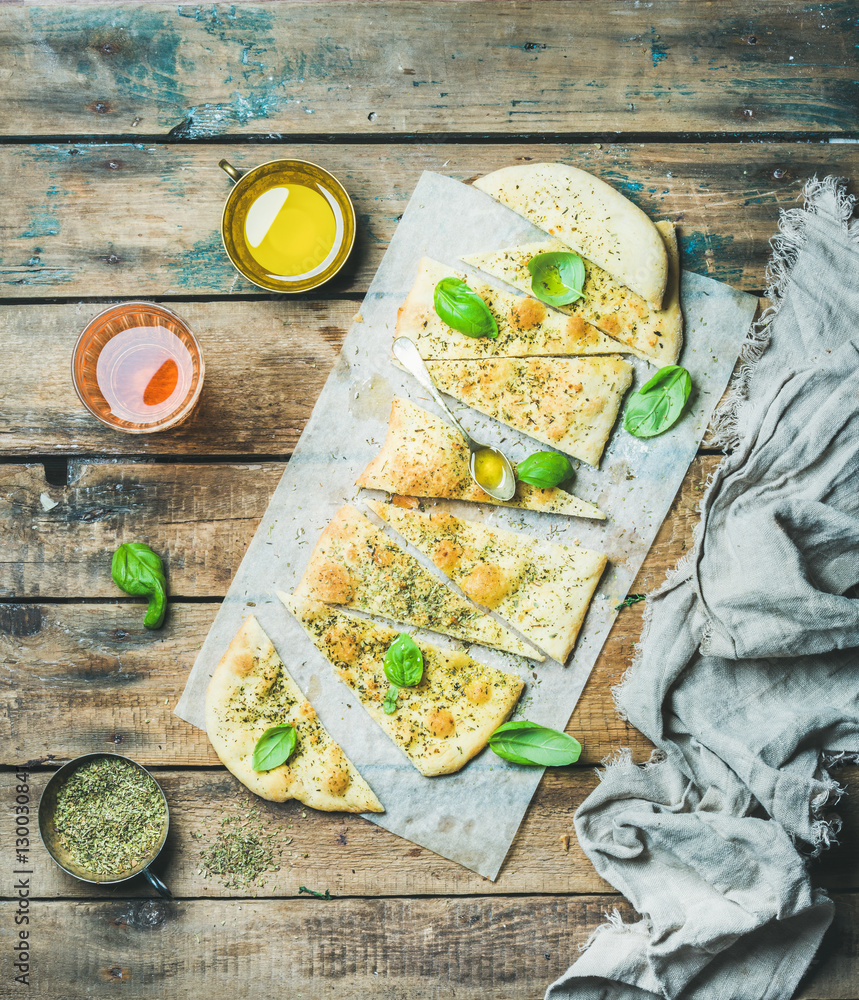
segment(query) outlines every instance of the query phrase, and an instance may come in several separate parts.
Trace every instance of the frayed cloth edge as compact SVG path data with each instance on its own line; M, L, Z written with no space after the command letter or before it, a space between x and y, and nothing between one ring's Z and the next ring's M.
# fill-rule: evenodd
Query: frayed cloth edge
M843 824L841 817L835 813L824 815L825 809L836 805L846 793L846 788L829 773L829 768L836 768L859 762L859 752L840 751L822 755L820 781L824 787L810 800L811 830L811 842L812 848L808 856L814 859L830 848L839 844L839 837Z
M742 409L748 401L749 390L754 370L770 343L772 322L780 309L791 279L793 268L806 240L806 223L808 215L826 214L839 224L852 240L859 242L859 218L852 219L857 198L846 191L847 179L831 175L819 180L815 174L804 185L801 194L803 207L780 210L779 231L770 241L772 256L766 270L766 296L772 303L752 325L739 354L741 365L732 380L725 398L711 420L712 433L711 444L731 452L739 446ZM729 455L709 474L698 508L699 517L694 529L691 548L668 572L662 585L649 595L644 607L642 632L631 661L620 681L610 689L616 713L625 722L629 718L622 704L623 691L639 664L650 633L653 611L651 600L691 577L700 546L704 528L702 513L706 509L710 493ZM704 625L700 647L705 656L714 622L707 620Z
M649 940L652 934L652 924L646 917L633 923L624 923L620 913L616 908L610 911L603 911L605 922L596 927L591 933L585 943L578 947L579 952L584 952L603 934L610 931L625 934L637 934Z
M711 420L713 446L733 450L739 445L741 411L748 399L749 386L756 366L769 344L771 323L778 313L790 282L793 268L806 240L806 223L809 216L825 213L838 223L851 239L859 241L859 220L852 220L856 198L846 191L846 179L831 175L820 181L816 175L807 181L802 190L803 207L781 210L779 218L779 231L770 241L772 253L766 272L766 296L772 303L752 326L740 352L740 368L733 377L726 396Z

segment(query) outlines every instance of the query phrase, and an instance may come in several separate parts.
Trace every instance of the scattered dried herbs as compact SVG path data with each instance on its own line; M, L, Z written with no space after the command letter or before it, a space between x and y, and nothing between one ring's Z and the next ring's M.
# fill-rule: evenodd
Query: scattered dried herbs
M217 876L224 887L230 889L258 888L264 882L263 875L279 870L279 852L276 858L275 849L277 835L268 831L259 821L259 811L253 808L247 814L228 816L222 819L213 844L201 851L202 874L207 878Z
M161 841L167 816L165 802L156 782L144 771L129 761L111 757L93 759L73 771L62 782L57 792L54 822L59 841L75 864L96 875L120 878L149 858Z

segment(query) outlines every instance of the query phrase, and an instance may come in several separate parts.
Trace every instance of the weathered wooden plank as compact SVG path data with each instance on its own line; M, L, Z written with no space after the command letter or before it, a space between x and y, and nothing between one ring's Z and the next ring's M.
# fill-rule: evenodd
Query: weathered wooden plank
M286 455L291 453L338 356L339 348L357 309L355 302L291 300L186 302L172 304L198 336L206 363L206 376L200 400L190 417L176 429L149 435L127 435L104 426L83 407L71 383L68 366L76 335L103 307L93 304L48 304L7 306L0 311L0 331L10 376L4 384L4 404L0 413L0 454L11 455L53 454L76 455Z
M598 782L592 768L549 769L544 776L496 881L492 882L355 816L317 812L295 803L269 803L251 796L224 768L209 771L157 771L170 807L171 830L156 870L178 898L244 896L291 897L301 885L329 891L336 896L386 896L585 893L614 891L600 878L578 844L573 825L574 812ZM200 855L213 844L223 818L245 819L256 809L251 828L272 834L277 871L263 875L255 888L226 889L222 877L205 875ZM841 846L831 849L813 869L817 882L837 890L859 888L859 807L849 796L838 808L844 822ZM36 898L93 898L93 888L66 875L51 861L34 830L27 867L33 869L32 890ZM4 887L12 884L16 866L11 823L0 832L0 878ZM97 895L112 898L150 896L151 890L142 878L120 887L98 891ZM14 800L15 771L0 775L0 796L11 805ZM29 780L31 800L36 803L50 772L33 771ZM859 770L852 766L838 776L854 789Z
M43 1000L67 1000L69 996L113 997L120 988L124 997L204 1000L237 992L253 1000L280 995L315 998L332 992L344 1000L423 998L427 1000L509 1000L513 997L534 999L579 956L578 948L615 904L615 898L599 896L568 897L552 896L529 901L501 898L393 900L185 901L36 902L30 906L31 993ZM801 988L796 1000L848 1000L856 997L859 957L853 928L859 918L859 905L854 895L838 895L835 924L826 937L816 967ZM20 929L14 925L15 902L2 902L2 937L8 953ZM617 906L625 921L636 919L629 907L621 901Z
M0 726L0 765L46 764L103 749L126 753L148 765L219 765L204 733L172 714L189 672L217 610L217 605L174 604L163 629L153 634L142 627L142 608L129 604L47 605L0 605L0 663L3 667ZM652 747L638 732L616 717L609 690L628 666L640 628L640 612L635 608L623 611L606 644L567 728L584 744L582 764L595 764L622 745L631 747L636 760L646 760Z
M857 28L850 0L803 7L787 4L724 2L717 10L681 0L661 4L658 11L620 0L589 0L586 14L567 3L354 3L40 8L5 11L0 46L0 71L4 80L4 134L79 135L175 134L186 139L233 133L485 133L708 130L755 134L761 130L836 131L855 129Z
M206 365L205 382L197 408L181 426L170 431L147 435L129 435L107 428L88 413L77 398L69 375L70 357L77 334L103 307L98 305L48 305L7 307L2 314L4 355L13 378L4 383L4 404L0 418L0 451L6 454L126 454L287 455L294 447L324 383L334 365L345 333L357 308L354 302L288 300L260 302L183 302L174 305L199 338Z
M283 462L253 465L185 464L84 464L69 487L47 486L42 466L0 465L0 523L7 532L0 572L0 595L10 597L123 597L110 576L110 560L119 543L143 540L162 555L168 568L170 592L178 597L222 596L226 591L286 466ZM42 495L58 505L45 511Z
M4 533L4 555L0 565L0 596L17 599L122 596L110 578L110 560L117 545L126 541L145 541L163 556L167 567L171 592L180 597L223 597L285 467L280 462L255 465L209 464L80 464L78 476L66 487L47 486L42 466L0 465L0 528ZM649 592L689 544L704 480L720 459L702 454L693 461L635 586Z
M466 181L505 164L559 159L595 173L622 190L654 218L670 218L679 223L683 266L749 290L763 289L769 239L776 231L778 207L792 207L804 180L813 174L859 175L859 151L855 145L757 143L620 145L616 144L313 145L309 144L170 146L119 144L0 147L0 172L17 197L6 201L0 224L0 283L9 298L58 295L138 297L183 294L264 294L233 271L222 248L219 232L221 209L231 184L216 164L224 155L242 169L285 154L318 162L340 176L356 203L358 238L350 264L320 295L342 292L364 294L421 172L429 168Z

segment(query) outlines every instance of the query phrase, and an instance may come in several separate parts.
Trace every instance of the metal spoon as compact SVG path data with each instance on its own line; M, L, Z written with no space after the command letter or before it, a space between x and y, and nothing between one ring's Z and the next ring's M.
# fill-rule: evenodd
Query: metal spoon
M399 361L428 391L462 435L470 451L469 470L472 479L486 493L498 501L509 501L514 495L516 488L515 473L509 460L500 450L477 442L467 433L442 398L414 342L409 338L402 336L393 341L393 353ZM496 475L490 479L488 475L494 465L500 473L500 477ZM478 475L483 475L488 481L481 481Z

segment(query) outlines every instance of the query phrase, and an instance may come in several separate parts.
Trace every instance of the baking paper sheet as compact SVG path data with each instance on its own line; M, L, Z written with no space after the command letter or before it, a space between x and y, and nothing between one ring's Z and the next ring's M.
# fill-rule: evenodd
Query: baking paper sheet
M254 613L327 727L376 792L387 811L368 820L493 880L497 875L542 774L542 769L511 765L486 750L455 775L423 778L371 719L274 594L276 588L290 592L300 578L319 535L340 506L351 501L367 514L354 480L383 445L392 397L402 395L435 412L440 412L413 378L391 364L390 348L398 309L414 281L420 256L426 255L466 271L458 257L548 238L545 234L477 189L428 171L420 180L298 444L193 667L176 713L203 729L205 691L214 668L245 616ZM674 429L659 437L640 441L617 425L598 471L579 463L573 490L609 515L605 522L448 501L437 502L456 515L608 553L609 562L567 667L548 659L541 665L476 645L467 649L478 660L521 675L527 682L516 717L564 729L616 615L614 609L627 593L699 445L716 404L725 389L756 307L756 298L702 276L682 272L681 296L686 326L681 362L691 372L694 388L688 412ZM452 401L476 439L503 446L514 462L541 448L540 444ZM655 372L646 362L628 356L636 368L635 390ZM462 645L441 636L410 632L447 649ZM437 577L444 578L430 562L409 548Z

